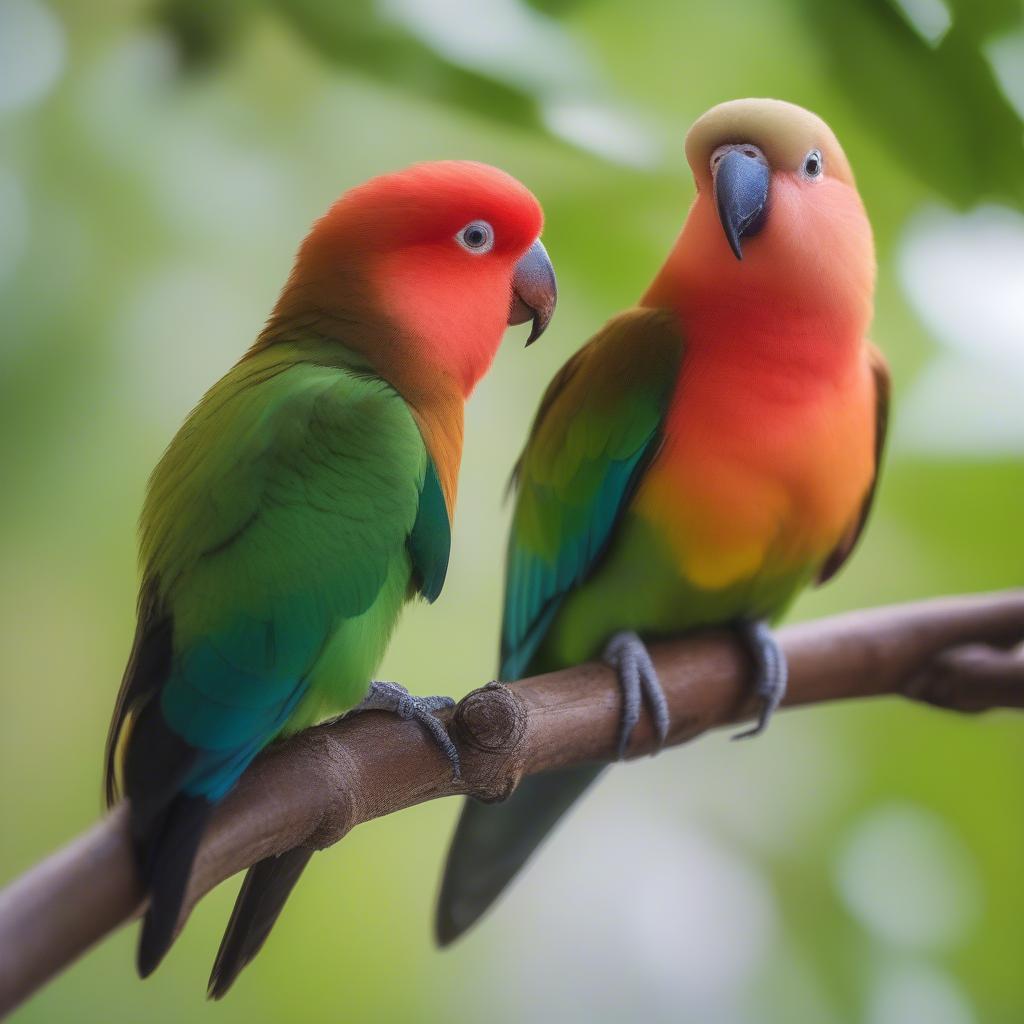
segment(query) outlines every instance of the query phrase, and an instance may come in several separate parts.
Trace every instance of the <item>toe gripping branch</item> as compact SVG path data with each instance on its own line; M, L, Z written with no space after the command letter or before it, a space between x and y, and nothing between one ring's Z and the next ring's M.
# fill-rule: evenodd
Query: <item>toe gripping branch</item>
M741 639L753 658L754 666L754 692L760 704L758 718L755 725L733 736L736 740L752 738L764 732L772 717L786 695L788 682L788 664L785 656L771 629L762 621L744 622L738 627Z
M614 635L604 649L602 660L616 672L622 693L623 704L620 722L618 746L618 760L624 759L632 735L639 721L641 704L645 698L652 716L657 743L655 753L661 749L667 739L670 723L668 702L649 653L645 644L635 632L624 631Z
M652 717L656 739L655 754L664 746L670 727L670 716L668 700L648 650L642 639L634 631L623 631L614 635L603 651L602 660L616 672L622 694L622 707L618 737L618 759L624 759L634 731L639 721L642 703L646 701ZM736 735L734 739L750 738L763 733L786 693L788 677L787 661L772 631L763 621L741 622L738 632L744 647L749 651L754 663L754 690L760 706L757 722L750 728Z
M404 686L391 681L373 681L370 686L367 697L348 714L358 714L366 711L377 710L394 714L401 719L415 721L425 730L449 761L454 779L461 778L461 762L459 753L443 722L434 713L455 707L455 700L446 696L433 696L421 697L410 694Z
M494 801L511 792L521 777L572 765L600 762L614 757L616 737L609 727L607 668L589 664L503 686L488 686L467 694L453 712L451 725L463 755L461 779L383 716L347 719L308 729L264 750L216 812L197 856L186 902L188 909L216 884L257 862L306 844L321 848L338 841L358 824L432 799L469 794ZM894 695L960 712L1024 706L1024 588L863 610L787 627L781 632L791 672L788 701L794 705ZM125 804L10 884L0 894L0 1013L8 1012L98 941L143 908ZM686 743L710 728L733 724L744 711L749 674L732 633L719 629L658 646L655 657L673 712L668 744ZM644 736L641 746L650 750L654 737Z

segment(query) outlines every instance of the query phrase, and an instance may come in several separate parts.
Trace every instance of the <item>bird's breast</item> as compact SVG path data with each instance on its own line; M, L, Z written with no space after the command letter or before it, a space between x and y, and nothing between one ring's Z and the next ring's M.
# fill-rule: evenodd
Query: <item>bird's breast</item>
M874 476L875 411L872 378L862 345L844 365L823 366L752 357L750 352L706 349L688 353L666 422L664 443L637 494L634 509L666 539L681 575L697 586L715 590L764 573L786 573L822 563L857 516Z

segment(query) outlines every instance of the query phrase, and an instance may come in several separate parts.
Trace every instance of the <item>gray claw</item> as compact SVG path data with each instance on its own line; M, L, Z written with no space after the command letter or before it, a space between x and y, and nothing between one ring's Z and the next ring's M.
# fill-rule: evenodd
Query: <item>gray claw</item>
M371 710L379 710L395 714L402 720L414 720L430 734L451 765L454 778L458 779L461 775L461 764L457 747L451 739L443 723L432 712L453 707L456 702L452 698L444 696L419 697L412 695L400 684L387 681L372 681L365 699L347 714L351 715Z
M624 758L632 734L639 720L642 699L645 699L650 709L658 742L656 750L661 748L668 734L670 723L667 701L647 649L640 637L633 631L624 631L614 635L604 649L602 660L617 672L623 697L623 705L619 732L618 755L620 760Z
M755 737L765 731L772 716L781 703L786 693L788 678L788 666L784 655L771 630L764 622L743 623L741 634L755 660L755 691L761 702L758 719L754 726L733 736L737 740Z

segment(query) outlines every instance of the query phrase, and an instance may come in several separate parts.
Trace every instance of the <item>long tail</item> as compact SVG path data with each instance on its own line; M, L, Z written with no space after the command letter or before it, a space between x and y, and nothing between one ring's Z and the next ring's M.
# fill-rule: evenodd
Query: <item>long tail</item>
M212 803L201 797L180 795L174 799L148 836L137 841L143 881L151 899L143 922L137 952L137 967L139 975L145 978L157 967L173 942L189 876L202 834L213 807Z
M208 987L208 997L222 999L243 969L260 951L314 850L307 847L298 847L278 856L267 858L250 868L239 892L213 967Z
M436 939L441 946L450 944L479 919L498 897L569 808L601 773L605 765L583 765L524 778L513 794L504 802L489 805L467 798L450 847L440 893L435 922Z

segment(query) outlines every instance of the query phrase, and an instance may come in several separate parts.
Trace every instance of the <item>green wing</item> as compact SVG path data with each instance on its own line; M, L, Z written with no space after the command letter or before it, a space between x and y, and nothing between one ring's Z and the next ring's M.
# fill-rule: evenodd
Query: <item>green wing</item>
M563 367L546 391L515 475L517 498L508 547L506 588L501 647L501 677L515 679L525 673L565 595L591 574L601 558L640 475L657 448L663 419L675 386L683 345L672 315L661 310L633 309L613 319Z
M240 363L205 396L155 470L143 514L141 553L147 598L133 657L111 729L108 772L123 724L158 696L160 714L146 716L152 730L168 730L178 742L176 764L146 752L147 743L130 739L125 769L127 789L134 799L165 801L174 779L187 794L217 799L228 790L258 750L280 730L305 693L309 673L338 625L359 616L365 645L381 651L408 590L412 568L428 596L436 596L443 582L449 542L447 515L439 516L437 479L415 421L404 401L388 384L345 361L342 349L278 344ZM148 635L172 637L165 662L145 656ZM354 649L353 667L367 660Z
M590 576L613 539L616 526L643 471L659 446L663 421L676 384L683 346L672 316L662 311L635 309L615 318L565 365L546 392L514 478L518 491L508 550L505 610L502 635L502 679L515 679L528 672L546 632L566 595ZM435 924L439 941L446 945L469 927L493 903L557 822L600 772L600 767L585 765L525 778L507 801L490 805L467 799L448 855Z
M416 572L418 590L431 604L439 596L444 584L450 555L451 538L449 513L433 460L428 456L426 470L420 494L417 517L410 536L408 545Z

